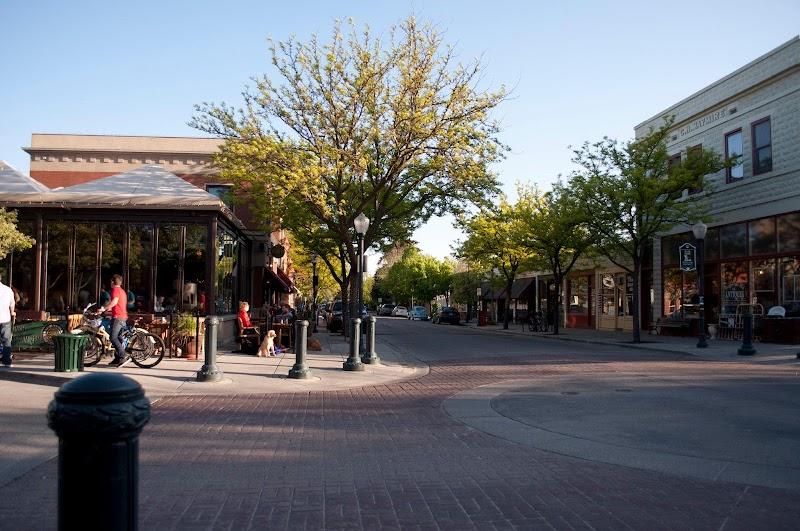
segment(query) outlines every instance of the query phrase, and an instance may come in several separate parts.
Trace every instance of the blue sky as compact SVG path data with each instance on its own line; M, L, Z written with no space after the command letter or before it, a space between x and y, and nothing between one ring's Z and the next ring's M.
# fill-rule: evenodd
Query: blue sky
M490 86L504 84L514 92L495 114L503 126L502 140L513 149L495 169L510 194L518 181L536 183L545 188L558 175L571 171L569 146L604 136L629 139L635 125L800 33L800 2L794 1L553 2L529 1L328 1L310 2L226 1L163 1L112 2L0 0L0 158L27 173L28 157L20 148L29 145L31 132L59 133L202 136L186 125L193 113L193 105L205 101L237 103L250 77L268 71L266 38L281 40L293 34L304 41L310 34L328 35L334 19L352 18L381 32L411 13L436 24L465 61L480 55L485 65L485 83ZM449 220L435 220L415 234L424 252L440 257L448 254L455 234Z

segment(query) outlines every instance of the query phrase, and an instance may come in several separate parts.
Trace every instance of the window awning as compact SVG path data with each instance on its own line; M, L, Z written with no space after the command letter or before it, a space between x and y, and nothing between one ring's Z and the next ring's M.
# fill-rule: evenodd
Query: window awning
M514 281L511 292L511 299L529 299L532 295L532 290L535 277L529 277L527 278L521 278Z
M268 267L265 271L264 284L265 287L285 293L291 293L293 290L293 286L291 281L280 269L277 273Z

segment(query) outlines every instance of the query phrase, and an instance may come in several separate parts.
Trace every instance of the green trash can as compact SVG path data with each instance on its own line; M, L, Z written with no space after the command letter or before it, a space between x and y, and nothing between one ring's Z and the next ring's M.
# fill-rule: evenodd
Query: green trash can
M88 336L83 334L73 334L67 333L54 336L55 368L55 372L75 372L84 370L84 352L88 344Z

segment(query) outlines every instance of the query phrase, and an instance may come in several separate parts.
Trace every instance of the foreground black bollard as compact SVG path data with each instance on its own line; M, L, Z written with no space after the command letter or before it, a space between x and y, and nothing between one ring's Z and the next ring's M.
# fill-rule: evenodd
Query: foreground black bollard
M757 351L753 346L752 342L753 338L753 316L750 312L743 315L743 340L742 345L737 352L738 355L755 355Z
M59 436L58 483L58 529L63 530L79 529L94 530L135 530L138 526L138 437L150 417L150 404L142 388L135 380L120 374L92 373L66 383L56 393L48 408L48 425ZM91 499L91 505L87 507L87 499Z
M364 371L364 366L359 358L360 328L361 318L355 318L350 320L351 329L350 342L350 351L348 359L343 364L343 370L348 371Z
M307 335L309 323L307 320L295 322L295 345L296 361L294 365L290 370L288 374L288 378L299 379L305 379L311 377L311 372L306 363L307 345Z
M367 350L361 358L362 363L367 364L379 364L380 360L378 355L375 350L375 338L376 316L370 316L366 321Z
M204 363L203 367L197 372L196 379L201 382L217 382L221 381L223 377L223 373L216 365L217 341L217 329L219 322L218 316L207 316L205 320L206 329Z

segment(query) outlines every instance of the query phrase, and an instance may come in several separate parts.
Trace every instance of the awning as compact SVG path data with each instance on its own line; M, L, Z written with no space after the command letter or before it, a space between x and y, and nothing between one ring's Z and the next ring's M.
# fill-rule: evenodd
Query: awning
M287 282L283 280L280 275L276 273L269 268L265 269L264 286L274 290L280 291L284 293L291 293L292 291L291 281Z
M282 281L288 288L289 292L294 291L298 291L294 284L292 280L282 269L278 268L277 271L278 276L280 277Z
M535 277L529 277L515 280L512 286L511 295L511 299L521 300L522 299L529 299L532 294L532 289L534 285Z

